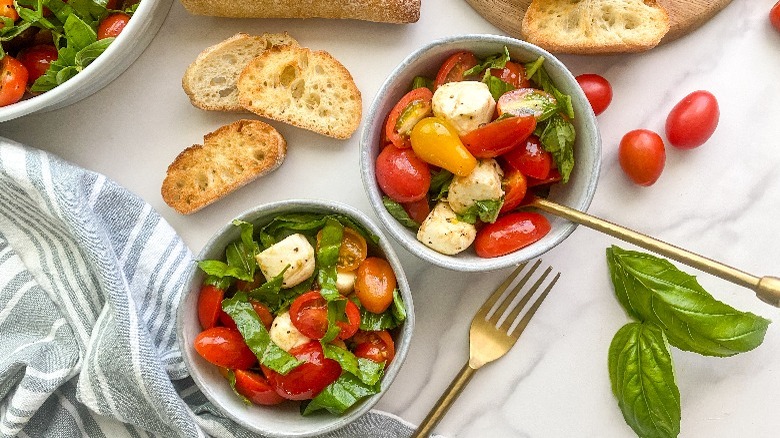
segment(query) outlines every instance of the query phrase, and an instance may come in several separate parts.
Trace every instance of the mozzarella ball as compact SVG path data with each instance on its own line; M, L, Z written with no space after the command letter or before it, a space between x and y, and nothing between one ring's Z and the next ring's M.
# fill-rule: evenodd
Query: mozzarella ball
M347 272L337 271L337 277L336 286L338 291L343 295L349 295L354 290L354 286L356 278L356 272L354 271Z
M460 137L484 124L488 123L493 119L496 103L486 84L476 81L449 82L440 86L433 95L432 104L434 115L446 119L455 129Z
M501 198L504 194L502 187L502 182L503 172L495 159L488 159L480 161L474 170L468 175L463 177L459 176L454 176L450 185L447 199L452 210L461 214L466 212L476 201L485 200L496 200Z
M311 339L302 334L293 324L288 311L279 314L273 321L269 333L271 340L281 348L287 352L296 347L308 343Z
M283 288L290 288L311 277L315 269L315 253L314 249L303 234L293 234L256 255L257 263L266 279L270 280L278 275L289 265L283 276Z
M440 201L422 223L417 234L417 239L428 247L438 252L449 255L453 255L463 251L469 247L476 238L476 229L474 225L461 221L457 218L456 214L445 201Z

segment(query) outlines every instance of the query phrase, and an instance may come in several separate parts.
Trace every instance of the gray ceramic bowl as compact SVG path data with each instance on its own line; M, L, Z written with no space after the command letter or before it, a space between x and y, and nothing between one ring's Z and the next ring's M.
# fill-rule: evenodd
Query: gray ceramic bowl
M564 93L571 95L576 116L574 122L577 134L575 149L575 167L567 185L557 184L551 192L550 199L581 211L587 210L595 190L600 166L601 140L594 114L584 94L569 70L554 56L537 46L512 38L494 35L461 35L435 41L409 55L389 76L379 90L368 112L361 138L361 171L363 183L375 212L391 235L411 253L435 265L458 271L490 271L515 265L539 256L557 245L573 232L575 224L559 218L549 216L552 230L538 242L508 255L495 258L479 258L472 248L454 256L441 254L425 246L417 240L415 232L404 227L389 214L382 204L382 193L376 180L375 161L381 146L380 141L386 117L398 100L407 92L414 77L420 75L434 77L438 69L450 54L467 49L482 57L501 52L506 45L513 59L525 62L536 60L540 55L545 57L544 67L558 88Z
M407 317L395 340L395 357L387 369L381 384L382 392L363 400L341 416L322 413L305 417L300 415L297 403L287 403L277 406L247 406L233 393L227 381L219 373L217 367L204 360L193 348L194 339L202 331L197 315L197 298L205 275L194 264L190 270L177 311L178 342L186 365L194 381L209 400L226 415L250 431L273 437L305 437L316 436L343 427L365 413L375 404L388 388L398 372L407 354L414 325L414 314L411 292L400 261L380 228L361 212L349 206L331 201L307 200L289 200L259 206L243 213L237 218L258 225L265 225L278 214L298 212L339 213L350 217L380 238L379 251L391 265L396 275L399 290L406 305ZM197 256L197 260L221 258L228 243L240 238L238 228L228 223L214 235Z
M137 59L154 37L165 19L174 0L141 0L135 13L120 35L102 54L77 75L63 84L49 91L0 108L0 122L6 121L32 113L49 111L69 105L89 96L107 85L121 74Z

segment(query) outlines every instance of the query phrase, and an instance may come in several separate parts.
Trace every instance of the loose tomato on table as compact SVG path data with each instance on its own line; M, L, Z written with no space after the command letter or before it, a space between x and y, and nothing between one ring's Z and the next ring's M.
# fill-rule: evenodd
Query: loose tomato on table
M115 13L107 16L102 20L98 26L97 33L97 37L99 40L111 37L118 37L128 23L130 19L129 15L122 13Z
M356 333L352 340L355 344L354 354L358 357L371 360L375 362L389 364L394 357L395 353L394 341L387 331L361 331Z
M239 331L231 328L216 326L203 331L195 338L194 345L195 350L206 360L217 366L232 369L249 369L257 363L257 358L253 352L248 347Z
M44 44L34 46L21 50L18 56L19 62L24 65L28 72L28 83L32 84L47 71L51 63L57 60L58 56L58 51L52 44Z
M663 170L665 163L665 150L663 141L659 135L652 131L644 129L629 131L621 140L619 147L619 163L625 174L638 185L649 186L656 182Z
M503 155L503 157L510 166L522 172L525 176L541 180L548 178L553 164L553 159L551 154L544 149L539 138L535 135L531 135L518 147Z
M466 51L462 51L451 55L441 66L434 80L434 89L435 89L447 82L455 82L464 80L464 72L476 66L478 62L477 58L472 52Z
M494 223L486 225L478 231L475 241L475 250L478 256L487 258L501 256L513 252L538 241L550 231L551 227L549 221L543 215L533 212L515 212L499 217Z
M259 405L274 405L282 403L285 399L276 392L275 390L262 375L248 370L234 370L235 380L235 390L253 403Z
M500 213L505 213L514 209L520 205L525 197L527 192L527 180L521 171L510 166L506 171L502 183L502 187L504 191L504 202L500 210Z
M521 64L510 61L505 63L505 67L500 69L496 68L491 69L490 74L510 84L515 88L525 88L530 87L530 82L526 76L525 69Z
M389 113L385 127L385 137L398 148L407 148L411 147L409 139L409 135L412 129L418 121L431 114L433 93L427 88L422 87L412 90L402 97Z
M425 197L430 186L431 174L427 163L418 157L416 153L409 149L400 149L392 145L387 145L380 153L376 161L376 176L378 184L384 193L396 202L403 203L416 201Z
M613 95L611 84L602 76L595 74L584 74L574 77L582 89L596 116L600 114L607 108L611 102Z
M282 375L262 365L260 365L269 383L281 397L292 400L305 400L313 398L341 375L342 369L337 361L325 357L319 341L313 341L291 349L289 353L304 363L293 369L287 375Z
M357 270L357 276L355 280L355 294L365 309L371 312L379 314L385 311L393 301L393 292L396 288L397 282L393 269L388 262L384 259L376 257L370 257L361 263Z
M716 98L709 91L699 90L688 95L674 106L667 118L665 128L667 138L672 145L684 149L696 148L706 142L714 132L718 124L719 118L719 108Z
M775 29L780 33L780 1L778 1L771 9L769 13L770 22Z
M477 164L477 160L463 144L454 128L444 119L437 117L428 117L417 123L412 131L410 138L414 153L423 161L438 167L443 168L459 176L466 176L472 172Z
M533 132L536 126L536 118L530 115L523 115L504 118L493 121L472 131L461 137L461 141L473 156L477 158L493 158L514 150L526 140Z
M26 85L28 80L28 73L26 68L16 59L6 54L0 61L0 106L6 106L18 102L24 94Z
M215 326L222 312L221 303L224 297L224 290L212 285L206 284L201 287L198 298L198 315L200 324L203 329L209 329Z

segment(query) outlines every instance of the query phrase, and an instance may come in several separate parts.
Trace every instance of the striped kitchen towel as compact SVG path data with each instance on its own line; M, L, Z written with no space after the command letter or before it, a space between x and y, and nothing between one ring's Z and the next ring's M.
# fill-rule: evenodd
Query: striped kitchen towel
M47 153L0 139L0 437L202 437L206 436L237 437L253 436L225 418L202 394L189 377L177 347L174 316L186 270L192 262L192 253L166 222L148 204L100 174L81 169ZM393 415L372 411L348 428L330 435L334 437L409 437L411 426Z

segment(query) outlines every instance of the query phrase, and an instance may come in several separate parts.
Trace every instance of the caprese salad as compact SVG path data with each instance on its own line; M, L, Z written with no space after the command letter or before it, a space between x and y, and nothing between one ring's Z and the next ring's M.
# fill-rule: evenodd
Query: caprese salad
M140 0L0 0L0 106L6 106L21 100L25 95L32 96L52 89L75 76L105 51L124 28L137 8Z
M451 55L439 69L435 79L416 77L408 93L401 98L387 116L381 150L376 159L376 176L386 210L402 224L417 231L417 239L432 250L449 255L458 254L473 245L478 256L495 257L510 253L541 239L551 229L548 220L541 214L516 210L526 196L528 188L545 189L556 182L567 183L574 164L574 113L570 97L557 89L544 69L544 58L523 64L511 59L506 47L503 52L480 60L473 52L463 51Z
M240 227L241 237L226 247L224 260L201 260L198 267L207 274L198 298L198 317L203 330L194 341L194 348L202 357L219 368L226 381L245 402L260 405L275 405L290 400L301 401L301 414L306 415L323 409L340 415L363 398L378 393L383 372L395 355L394 331L406 318L405 305L399 293L395 274L390 264L376 252L377 238L346 216L299 213L278 216L257 231L251 223L234 221L235 226Z

